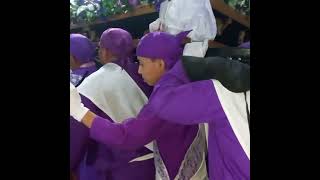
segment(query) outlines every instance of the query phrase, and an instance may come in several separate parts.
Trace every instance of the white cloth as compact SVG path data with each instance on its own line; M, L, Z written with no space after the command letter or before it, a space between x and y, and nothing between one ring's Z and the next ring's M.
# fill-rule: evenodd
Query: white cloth
M162 2L160 6L159 18L155 21L150 24L149 27L150 32L157 31L164 31L169 33L175 35L183 31L192 30L188 35L192 42L185 45L185 51L184 49L183 55L186 55L200 57L204 57L205 54L208 48L208 40L212 40L215 38L217 31L216 21L211 7L210 0L175 0L171 1L165 0L167 1Z
M244 93L235 93L230 91L223 86L220 82L216 80L212 80L213 84L218 96L219 100L226 115L230 123L231 127L248 158L250 159L250 139L249 126L248 119L246 111L246 105ZM247 92L247 95L248 109L250 109L250 91Z
M193 42L185 44L184 50L183 51L183 55L186 56L203 57L204 57L207 51L208 47L208 41L203 41L205 42Z
M70 82L70 115L75 119L80 122L85 115L88 111L89 110L85 107L84 106L82 102L81 103L81 98L77 90L74 85Z
M127 72L118 65L113 63L107 63L98 70L86 78L81 84L78 88L79 92L90 100L100 109L105 113L114 121L117 123L120 123L127 118L136 117L142 108L146 103L148 99L143 92ZM152 143L146 145L147 148L153 151Z

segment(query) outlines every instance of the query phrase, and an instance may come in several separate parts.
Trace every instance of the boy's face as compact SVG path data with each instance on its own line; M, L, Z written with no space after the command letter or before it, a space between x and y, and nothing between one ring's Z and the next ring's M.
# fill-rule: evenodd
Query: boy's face
M161 59L154 59L143 57L138 56L139 64L139 66L138 73L142 75L142 77L147 84L151 86L155 85L161 77L165 72L165 64L163 60Z

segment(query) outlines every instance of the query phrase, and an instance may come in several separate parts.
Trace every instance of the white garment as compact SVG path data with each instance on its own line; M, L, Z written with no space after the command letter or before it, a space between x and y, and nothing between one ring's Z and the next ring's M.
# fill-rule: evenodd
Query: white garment
M100 109L105 113L113 120L117 123L120 123L127 118L136 117L142 108L146 103L148 99L143 92L127 72L118 65L113 63L107 63L98 70L86 78L77 89L79 92L90 100ZM145 146L153 152L152 142Z
M188 35L192 42L187 44L184 51L183 55L190 55L203 58L208 48L208 40L211 40L215 38L217 31L216 23L215 19L210 2L210 0L173 0L169 1L167 0L162 2L160 6L159 18L155 21L149 25L150 32L157 31L164 31L169 33L175 35L183 31L192 30Z
M250 139L249 126L248 119L246 111L246 105L244 93L235 93L230 91L223 86L220 82L216 80L212 80L215 89L223 109L230 123L231 127L248 158L250 159ZM247 97L248 109L250 109L250 91L246 92Z
M80 122L85 115L88 111L88 108L84 107L83 102L82 104L80 95L77 90L75 86L70 82L70 116L71 116L76 120Z
M186 56L203 57L204 57L207 51L208 47L208 41L203 41L205 42L193 42L185 44L184 50L183 51L183 55Z

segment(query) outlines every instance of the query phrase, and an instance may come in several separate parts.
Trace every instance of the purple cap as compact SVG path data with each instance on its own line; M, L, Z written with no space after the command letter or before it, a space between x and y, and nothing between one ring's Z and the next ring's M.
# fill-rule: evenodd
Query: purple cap
M113 55L117 56L119 58L123 58L128 57L131 55L134 48L133 46L133 42L131 34L125 30L124 30L120 28L109 28L103 32L100 38L100 47L105 48L111 51Z
M87 37L80 34L70 34L70 54L77 58L76 59L80 61L80 63L86 63L92 61L94 61L95 50L95 46Z
M180 33L175 36L165 32L154 32L146 34L140 41L137 47L136 53L138 57L139 56L154 59L159 58L164 60L166 64L166 69L171 69L174 64L179 60L182 55L183 51L182 41L187 35L190 31L185 31Z

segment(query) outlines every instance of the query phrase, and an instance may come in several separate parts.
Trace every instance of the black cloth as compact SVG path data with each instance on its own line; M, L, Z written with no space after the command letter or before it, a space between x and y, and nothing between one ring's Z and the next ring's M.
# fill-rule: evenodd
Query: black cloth
M191 81L197 81L202 80L215 79L219 81L225 87L229 90L236 93L243 92L250 90L250 65L244 63L237 60L231 60L227 58L223 57L210 57L202 58L187 56L183 56L182 59L183 65L187 75Z

